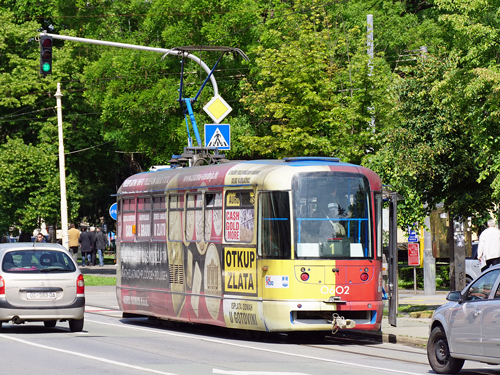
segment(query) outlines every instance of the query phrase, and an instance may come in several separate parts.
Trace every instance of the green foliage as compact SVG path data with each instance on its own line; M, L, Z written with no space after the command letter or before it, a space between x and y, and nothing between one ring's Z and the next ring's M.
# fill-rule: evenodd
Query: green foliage
M473 140L477 131L477 121L472 121L471 115L482 105L473 98L457 98L456 91L462 92L464 70L460 68L457 56L444 54L440 56L428 56L424 61L399 69L401 77L396 83L395 88L399 95L399 99L393 109L392 115L397 125L385 130L383 145L378 154L367 160L367 165L382 175L383 179L406 198L398 209L400 216L399 224L403 227L421 221L438 203L443 202L447 211L452 213L454 217L469 217L478 218L486 215L488 211L493 209L491 181L484 180L478 183L483 168L478 164L481 154Z
M0 222L3 226L0 230L6 233L10 225L17 224L24 232L32 232L36 227L40 227L41 219L51 222L58 217L60 203L57 149L51 145L42 144L37 146L27 145L20 139L12 139L8 138L6 143L0 145L0 152L2 156L0 160L0 202L2 209L0 213ZM73 179L68 175L68 195L71 201L77 201L79 197L72 185ZM71 208L74 216L79 207L76 202Z
M414 289L414 274L413 267L408 267L400 265L398 272L398 284L399 288L406 289ZM436 264L436 289L449 289L450 285L449 272L449 264ZM424 281L423 268L416 268L417 284L417 289L424 289Z
M254 134L241 137L240 141L254 152L265 156L278 158L286 156L309 155L338 156L344 160L359 163L363 155L377 148L370 122L371 116L376 116L382 125L388 106L390 96L385 89L391 74L381 58L376 58L374 62L377 79L369 75L365 46L366 36L357 26L344 32L336 22L335 13L326 13L321 6L302 14L290 16L290 24L263 32L263 43L251 51L256 56L251 79L244 80L242 102L252 115L255 128ZM315 1L305 2L309 6L318 5ZM299 2L296 6L297 11L305 5ZM374 107L377 111L370 111L368 107Z
M250 63L225 55L214 73L222 97L234 108L227 121L231 124L232 148L226 155L233 159L303 155L331 155L372 168L405 197L398 210L400 227L420 221L436 203L443 202L454 217L470 217L480 223L500 197L500 151L499 130L500 73L497 48L500 0L440 1L431 2L378 0L323 3L316 0L280 1L191 0L154 2L133 0L115 1L49 0L42 4L25 0L4 0L0 6L3 32L0 36L0 132L0 202L5 209L0 213L0 231L14 224L30 229L41 219L59 221L57 141L54 92L61 81L70 220L88 220L95 224L105 217L119 185L128 175L149 169L150 164L163 164L186 146L187 130L178 101L180 58L157 53L55 40L53 74L43 79L39 76L39 46L35 36L42 30L79 37L166 48L190 45L225 45L242 49L250 56ZM194 97L207 74L189 59L185 67L185 97ZM374 14L375 55L371 72L366 51L366 14ZM193 108L199 127L211 121L201 108L214 95L210 82ZM220 56L214 52L192 52L212 67ZM428 58L408 61L420 46L429 46Z

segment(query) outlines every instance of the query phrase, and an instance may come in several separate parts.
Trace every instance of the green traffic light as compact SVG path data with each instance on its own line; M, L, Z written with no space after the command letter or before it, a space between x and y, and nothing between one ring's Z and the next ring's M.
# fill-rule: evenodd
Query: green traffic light
M44 63L42 66L42 70L45 72L49 72L51 69L51 65L48 63Z

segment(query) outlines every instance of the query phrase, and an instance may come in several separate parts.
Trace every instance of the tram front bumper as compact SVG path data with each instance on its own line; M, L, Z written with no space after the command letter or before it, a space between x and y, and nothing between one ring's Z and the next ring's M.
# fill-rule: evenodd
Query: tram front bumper
M279 332L296 331L323 331L332 330L332 323L334 322L335 314L337 314L337 324L339 329L373 330L378 330L381 325L381 321L383 305L382 301L378 302L349 302L341 304L319 301L263 301L265 321L266 326L269 331Z

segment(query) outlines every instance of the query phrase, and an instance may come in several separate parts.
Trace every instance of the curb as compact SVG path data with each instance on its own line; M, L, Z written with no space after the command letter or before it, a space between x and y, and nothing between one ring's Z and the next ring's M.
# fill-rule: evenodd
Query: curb
M417 347L424 348L427 346L427 338L418 338L406 336L402 336L391 334L387 334L380 331L364 331L360 330L358 331L345 331L339 332L336 334L349 338L355 338L359 340L366 340L379 342L384 343L400 344Z

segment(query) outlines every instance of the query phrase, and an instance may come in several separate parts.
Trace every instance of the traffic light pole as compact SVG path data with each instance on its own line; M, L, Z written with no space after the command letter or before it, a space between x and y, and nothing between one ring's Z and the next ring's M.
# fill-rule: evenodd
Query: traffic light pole
M218 87L214 76L211 72L211 69L199 58L189 53L174 49L168 49L144 46L113 42L82 38L74 37L43 32L44 33L40 33L40 37L49 36L54 39L65 40L76 42L87 43L101 45L131 49L155 52L164 54L163 58L168 55L183 56L192 60L201 66L210 77L214 92L214 95L218 95Z
M214 97L218 97L218 87L213 73L216 67L225 53L232 53L235 55L239 55L248 61L248 57L240 49L236 48L217 46L187 46L168 49L128 44L67 36L55 34L50 34L45 31L39 35L41 40L48 38L100 45L154 52L163 53L162 60L168 55L182 56L182 61L179 102L182 110L184 103L186 106L186 111L184 111L188 135L188 148L194 149L192 146L192 141L189 135L188 115L192 125L198 145L198 156L202 159L206 156L212 161L215 160L223 159L225 155L220 155L215 147L215 154L211 156L205 155L205 151L213 151L212 148L203 148L201 142L201 138L199 134L192 107L192 103L196 102L209 78L213 87ZM208 76L203 83L195 98L183 98L183 71L185 58L193 60L204 69ZM204 51L221 52L222 54L212 69L211 69L199 58L191 54L189 51ZM175 164L181 165L181 160L190 160L194 158L193 150L189 150L182 155L174 155L171 162ZM52 74L43 71L41 64L41 75ZM42 65L43 58L40 60Z

